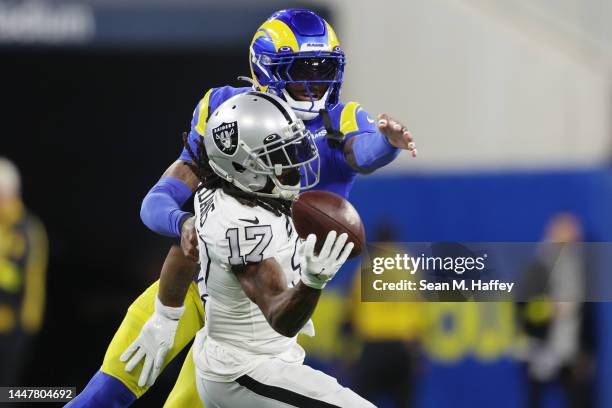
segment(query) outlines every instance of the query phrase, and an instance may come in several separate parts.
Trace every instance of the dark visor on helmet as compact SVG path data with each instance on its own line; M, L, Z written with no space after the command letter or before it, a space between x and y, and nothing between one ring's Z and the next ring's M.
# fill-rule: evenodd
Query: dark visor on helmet
M339 65L337 58L297 58L286 67L286 69L281 69L281 77L286 80L295 81L331 81L336 79Z

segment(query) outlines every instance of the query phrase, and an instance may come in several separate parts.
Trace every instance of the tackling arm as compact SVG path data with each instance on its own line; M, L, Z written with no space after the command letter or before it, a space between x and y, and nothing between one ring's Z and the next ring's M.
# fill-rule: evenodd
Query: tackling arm
M162 235L179 238L181 239L181 246L186 257L197 263L199 255L193 215L181 210L182 205L187 201L197 187L199 181L197 177L186 164L192 159L188 149L184 148L178 160L169 167L158 182L149 192L143 201L141 209L141 217L144 223L152 230ZM209 102L213 89L210 89L195 108L192 119L190 132L187 140L193 152L197 151L196 141L205 134L206 125L210 109Z
M162 304L166 306L175 308L182 307L190 284L194 279L199 269L199 265L186 258L179 245L173 245L170 250L167 256L161 271L158 297Z
M180 238L182 224L191 214L180 209L196 189L198 182L197 177L182 160L177 160L166 170L160 179L147 194L142 203L140 215L144 224L152 230L162 235Z
M155 232L162 235L184 239L182 235L184 224L190 224L188 230L192 230L192 223L187 222L192 214L182 211L181 208L198 186L198 178L185 163L192 159L187 149L183 148L181 155L166 171L161 178L149 192L143 201L141 208L141 218L145 225ZM187 140L193 152L197 151L196 141L204 135L210 107L209 102L213 89L210 89L196 106L192 117L189 135ZM195 248L197 241L192 233L190 239L191 245L187 246L186 253L192 260L197 261L197 249Z
M348 165L355 171L362 174L368 174L388 164L396 158L402 149L410 151L415 158L417 153L412 136L402 124L384 113L379 116L377 125L360 106L352 102L346 106L350 109L351 104L355 104L353 120L341 120L340 131L346 135L346 141L343 146L344 157Z

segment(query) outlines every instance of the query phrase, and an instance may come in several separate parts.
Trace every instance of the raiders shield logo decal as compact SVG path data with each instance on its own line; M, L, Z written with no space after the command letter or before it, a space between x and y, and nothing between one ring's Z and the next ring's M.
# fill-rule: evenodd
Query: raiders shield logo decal
M223 153L231 156L234 155L237 149L238 139L238 129L237 122L235 121L230 123L223 123L219 126L213 129L212 132L213 139L216 145L219 149Z

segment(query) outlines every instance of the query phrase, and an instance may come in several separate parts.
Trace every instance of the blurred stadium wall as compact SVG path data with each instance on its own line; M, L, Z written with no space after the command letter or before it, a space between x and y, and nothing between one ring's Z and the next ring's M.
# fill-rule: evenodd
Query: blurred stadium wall
M589 166L608 160L610 151L610 75L612 58L612 6L604 0L587 1L457 0L361 2L358 7L350 0L332 2L338 33L348 56L344 97L361 101L370 112L389 111L407 122L417 138L421 157L414 162L406 156L388 169L395 171L406 169L527 168Z

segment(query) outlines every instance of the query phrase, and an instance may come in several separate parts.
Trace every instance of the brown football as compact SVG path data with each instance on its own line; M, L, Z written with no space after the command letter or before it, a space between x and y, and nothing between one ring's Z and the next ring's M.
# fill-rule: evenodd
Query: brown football
M346 200L335 193L320 191L310 191L300 194L292 204L291 208L293 221L298 234L303 240L310 234L317 235L316 251L320 250L329 231L334 230L340 234L346 232L349 236L347 242L353 242L354 246L350 258L359 255L363 250L365 243L365 231L359 215L355 208Z

